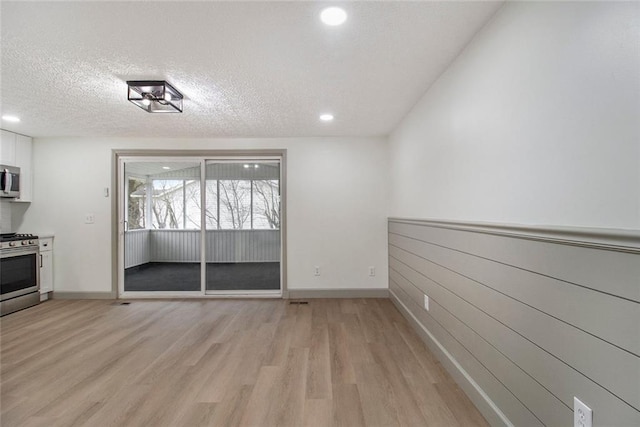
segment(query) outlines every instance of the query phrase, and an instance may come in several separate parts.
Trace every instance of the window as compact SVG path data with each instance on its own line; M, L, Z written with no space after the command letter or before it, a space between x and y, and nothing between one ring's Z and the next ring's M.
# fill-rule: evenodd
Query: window
M153 193L151 207L152 212L151 227L155 229L200 229L200 183L196 180L166 180L154 179L152 182Z
M127 182L127 224L129 230L144 229L146 224L146 184L145 180L135 177L128 177Z
M219 180L220 229L240 229L251 228L251 180Z
M279 180L246 180L207 180L205 186L206 197L205 218L205 228L211 230L220 229L280 229L280 209ZM128 177L128 199L127 218L129 230L149 228L154 229L200 229L201 217L201 200L200 181L192 179L152 179L148 185L143 178ZM147 201L147 184L152 191L151 200Z
M280 229L280 205L279 184L279 180L253 180L252 214L253 216L252 225L253 229Z
M208 229L280 229L280 207L279 180L207 180L206 188L207 194L206 225Z

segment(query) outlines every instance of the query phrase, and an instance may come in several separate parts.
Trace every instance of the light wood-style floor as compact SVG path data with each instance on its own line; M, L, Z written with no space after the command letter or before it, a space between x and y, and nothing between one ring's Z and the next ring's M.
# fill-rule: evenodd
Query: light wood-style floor
M487 426L485 420L427 349L388 299L311 300L308 305L291 305L285 300L194 300L132 301L130 305L113 305L113 301L53 301L1 318L1 326L1 420L1 426L297 426Z

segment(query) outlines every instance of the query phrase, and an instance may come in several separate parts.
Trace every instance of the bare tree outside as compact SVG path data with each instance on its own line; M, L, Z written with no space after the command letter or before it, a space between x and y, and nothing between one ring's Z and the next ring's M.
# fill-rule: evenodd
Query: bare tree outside
M152 180L153 186L152 210L153 218L152 224L155 228L162 229L183 229L182 216L184 212L183 200L184 180Z
M127 193L128 197L127 204L127 219L128 229L132 230L145 228L146 208L146 182L142 179L134 177L129 177L127 181Z
M253 222L254 228L261 228L280 229L280 201L279 180L255 180L253 183L253 214L254 218Z
M251 180L219 180L220 226L221 229L240 229L251 228Z
M205 228L210 230L221 229L280 229L280 193L278 180L206 180ZM199 229L201 221L201 193L199 180L171 179L153 179L150 184L153 191L150 216L150 228L161 229ZM146 184L144 180L137 178L128 180L128 190L129 198L128 213L129 229L139 229L146 228Z

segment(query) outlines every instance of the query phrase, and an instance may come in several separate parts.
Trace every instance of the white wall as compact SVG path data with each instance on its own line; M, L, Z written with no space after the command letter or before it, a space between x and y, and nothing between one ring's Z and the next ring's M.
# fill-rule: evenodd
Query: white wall
M213 140L177 140L56 138L34 140L34 192L32 205L23 213L14 214L14 224L21 232L42 233L55 233L55 290L70 292L111 292L111 199L103 197L103 187L110 187L112 149L242 149L287 148L288 289L330 288L387 288L387 264L386 233L388 168L385 138L318 138ZM84 225L85 213L94 213L96 220L94 225ZM367 277L370 264L378 268L376 277ZM321 277L313 276L313 265L321 266Z
M390 138L391 188L390 215L398 217L637 229L640 225L640 3L597 2L515 2L506 4L476 37L419 102Z

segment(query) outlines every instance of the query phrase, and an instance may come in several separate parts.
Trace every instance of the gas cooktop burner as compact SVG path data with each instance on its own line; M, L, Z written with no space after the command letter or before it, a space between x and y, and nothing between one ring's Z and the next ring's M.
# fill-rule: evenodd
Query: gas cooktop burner
M30 240L39 239L37 238L39 237L32 234L30 234L9 233L5 234L1 234L0 237L0 242L18 241L21 240Z

